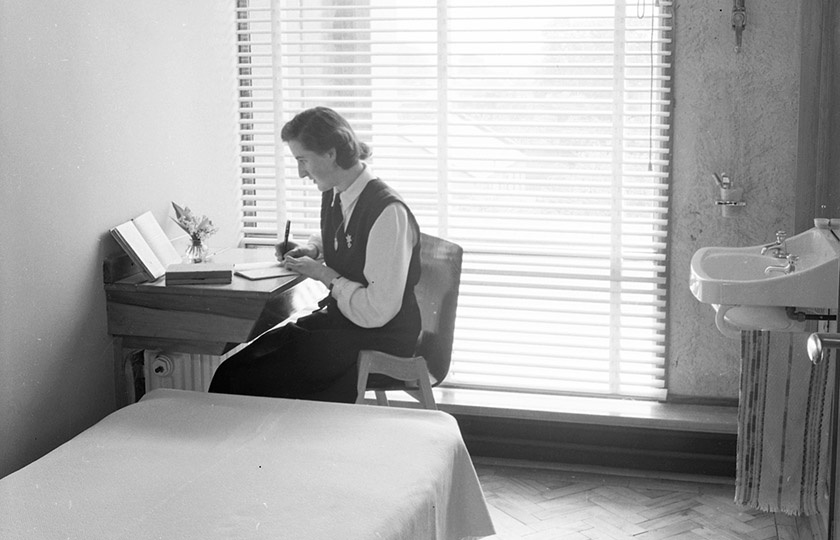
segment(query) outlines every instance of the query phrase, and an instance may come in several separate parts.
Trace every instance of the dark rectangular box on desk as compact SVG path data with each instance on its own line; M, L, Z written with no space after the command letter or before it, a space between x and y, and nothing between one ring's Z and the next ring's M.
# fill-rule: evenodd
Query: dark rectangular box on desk
M212 284L230 284L232 280L233 265L224 263L185 263L181 264L172 264L167 267L165 277L166 285Z

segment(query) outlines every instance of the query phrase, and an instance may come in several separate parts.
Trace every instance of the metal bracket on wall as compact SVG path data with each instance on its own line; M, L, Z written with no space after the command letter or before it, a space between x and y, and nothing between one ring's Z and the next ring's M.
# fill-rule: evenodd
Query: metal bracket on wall
M733 0L733 9L731 19L731 23L736 35L736 41L735 52L737 53L741 51L742 39L742 34L746 24L746 19L745 0Z
M838 316L829 314L814 314L798 311L796 307L787 306L786 309L786 313L789 318L801 322L809 320L828 321L836 321Z

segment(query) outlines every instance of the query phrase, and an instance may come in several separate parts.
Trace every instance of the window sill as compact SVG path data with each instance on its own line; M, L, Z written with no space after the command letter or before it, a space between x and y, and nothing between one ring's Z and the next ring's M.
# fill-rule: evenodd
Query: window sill
M557 396L470 389L437 387L433 389L438 408L448 414L585 424L618 427L641 428L717 434L737 434L737 406L667 403L639 400L570 396ZM408 406L417 405L405 393L391 392L388 396L393 405Z

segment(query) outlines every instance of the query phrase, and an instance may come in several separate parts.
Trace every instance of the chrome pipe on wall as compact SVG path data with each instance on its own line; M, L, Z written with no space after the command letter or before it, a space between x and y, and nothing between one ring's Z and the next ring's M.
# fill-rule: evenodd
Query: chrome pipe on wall
M819 363L828 349L840 348L840 333L814 333L809 336L807 343L808 353L811 360L814 364Z

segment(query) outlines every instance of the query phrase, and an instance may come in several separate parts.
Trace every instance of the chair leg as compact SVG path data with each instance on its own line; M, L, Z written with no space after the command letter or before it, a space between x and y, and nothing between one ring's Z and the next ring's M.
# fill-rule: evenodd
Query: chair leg
M385 406L389 406L389 401L386 392L381 390L375 390L376 400L378 405Z
M359 361L358 365L357 388L357 395L355 403L360 404L364 402L367 385L371 364L369 359L364 358Z
M437 410L436 403L432 391L427 372L419 377L418 382L421 397L420 401L426 409L433 410Z

